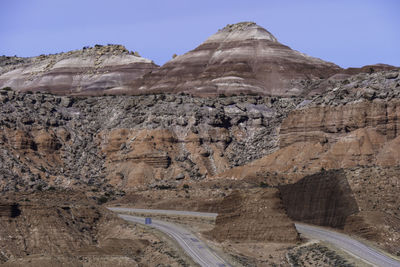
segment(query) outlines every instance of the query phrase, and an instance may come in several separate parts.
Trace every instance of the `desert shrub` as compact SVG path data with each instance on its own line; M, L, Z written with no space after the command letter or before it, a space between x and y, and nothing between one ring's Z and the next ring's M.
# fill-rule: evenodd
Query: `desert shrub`
M102 196L98 198L97 201L98 204L101 205L107 202L108 201L108 197L104 196Z
M160 190L165 190L172 189L172 186L168 185L159 185L155 187Z

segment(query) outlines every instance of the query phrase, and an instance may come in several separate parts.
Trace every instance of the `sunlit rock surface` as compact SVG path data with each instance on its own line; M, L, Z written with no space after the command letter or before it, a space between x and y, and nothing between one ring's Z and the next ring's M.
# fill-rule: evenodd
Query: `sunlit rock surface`
M0 66L0 88L5 87L9 87L19 91L45 91L57 94L65 94L98 95L106 93L116 94L126 91L126 85L136 79L148 72L157 67L152 61L141 57L136 53L130 52L120 45L116 45L100 46L98 45L92 48L88 48L52 55L43 55L38 57L28 58L2 58L3 63Z
M278 42L274 36L263 28L252 22L243 22L238 24L228 25L210 37L203 43L195 49L168 62L159 69L148 74L134 84L133 88L139 92L185 92L198 95L205 95L251 93L267 95L288 96L303 94L308 90L307 81L315 80L328 77L342 70L334 64L297 52Z

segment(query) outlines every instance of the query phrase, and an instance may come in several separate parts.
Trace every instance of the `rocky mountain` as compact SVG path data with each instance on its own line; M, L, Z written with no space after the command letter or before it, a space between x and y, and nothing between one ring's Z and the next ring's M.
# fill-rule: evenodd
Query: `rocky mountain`
M167 92L171 93L184 92L197 95L213 95L224 94L231 95L240 93L276 96L292 96L309 93L312 88L308 85L311 81L323 79L343 70L338 66L293 50L277 41L273 35L263 28L252 22L244 22L227 26L210 37L203 43L193 50L183 55L178 56L165 64L160 68L145 75L134 84L133 88L137 89L139 93L148 92Z
M168 62L160 68L150 60L140 57L137 53L130 52L121 45L96 46L54 55L43 55L31 58L5 57L0 58L0 87L10 87L20 91L46 91L58 94L87 95L117 94L170 93L184 92L197 95L240 94L240 93L276 96L290 96L310 93L314 88L310 87L310 82L327 78L336 73L343 71L339 66L304 54L293 50L277 41L273 35L263 28L252 22L244 22L236 24L228 25L210 37L203 43L195 49ZM358 72L355 68L352 72Z
M0 58L0 88L5 87L10 87L20 91L48 91L56 94L89 95L102 95L106 93L114 94L127 89L127 84L140 77L146 73L158 67L150 60L140 57L137 53L131 52L121 45L109 45L105 46L97 45L94 47L85 47L81 50L69 51L71 52L28 58L6 57Z
M301 54L281 44L266 30L253 23L240 23L226 26L194 50L175 58L159 68L149 61L132 54L120 46L106 46L35 58L2 58L0 82L7 88L0 89L0 191L1 197L20 196L0 203L0 222L4 229L1 235L18 235L18 240L1 243L0 261L16 260L31 253L45 253L33 244L42 244L53 256L59 246L72 253L94 246L103 249L103 243L96 242L106 233L92 229L78 234L79 230L93 224L101 228L104 222L98 215L106 213L98 206L107 202L143 208L160 208L219 212L215 228L203 234L217 242L255 242L253 248L262 243L286 242L288 248L300 241L292 221L298 221L337 228L345 232L367 239L388 252L400 256L400 217L398 192L400 188L399 136L400 122L400 69L385 65L375 65L344 70L333 64ZM29 236L29 222L34 221L39 232L45 234L45 229L38 226L47 215L56 229L64 223L71 226L62 235L51 230L55 246L43 239L24 240L23 236ZM124 260L142 261L159 246L133 238L132 247L148 251L133 255L123 254ZM79 198L75 198L73 208L59 201L45 209L48 194L54 202L57 194L64 195L79 194L86 204L79 207ZM30 195L36 196L33 205L27 204ZM43 216L35 219L33 209ZM88 202L96 208L89 212Z
M0 162L3 178L0 184L1 190L34 190L39 184L45 188L52 186L80 187L85 184L95 186L106 185L129 191L141 186L168 184L175 182L181 183L187 180L201 180L258 158L278 148L277 129L281 121L302 100L251 96L208 98L193 97L185 95L119 96L83 97L57 96L39 93L29 93L0 90L1 114L0 142L3 153ZM239 149L245 153L236 153Z

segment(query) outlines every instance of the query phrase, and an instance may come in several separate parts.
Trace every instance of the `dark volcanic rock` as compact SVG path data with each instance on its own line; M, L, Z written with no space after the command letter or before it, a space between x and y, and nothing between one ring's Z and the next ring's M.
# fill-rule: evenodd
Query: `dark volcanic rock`
M205 95L251 93L270 95L285 96L300 95L305 89L308 81L315 79L326 78L341 71L341 68L334 64L297 52L278 42L276 38L266 30L252 22L245 22L227 26L213 35L195 49L170 61L160 68L149 73L135 83L134 88L141 92L186 92L198 95Z

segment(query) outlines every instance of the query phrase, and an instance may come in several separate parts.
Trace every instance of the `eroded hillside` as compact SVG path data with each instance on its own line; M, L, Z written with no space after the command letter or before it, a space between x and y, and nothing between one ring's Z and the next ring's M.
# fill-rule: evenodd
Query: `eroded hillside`
M3 194L0 206L0 262L3 266L103 266L155 266L159 264L168 264L172 266L189 266L190 262L161 237L149 230L138 226L128 224L107 210L98 206L83 194L67 190L63 191L50 190L46 192Z
M11 87L21 91L36 91L49 92L62 95L68 94L77 95L102 95L106 93L114 94L121 91L125 91L131 82L158 67L151 60L140 57L137 52L128 51L123 45L96 45L93 47L85 47L81 50L77 50L61 53L28 58L12 57L0 57L0 87Z
M2 103L1 140L3 155L1 159L3 174L2 191L35 189L39 185L43 188L54 186L77 188L84 186L93 186L104 191L110 186L128 191L140 186L174 186L175 182L182 183L187 180L199 180L212 176L270 153L278 148L278 133L280 122L302 100L248 96L209 98L199 98L181 95L115 96L84 98L62 97L39 93L31 94L2 90L0 94Z
M285 253L300 240L293 223L297 221L336 228L343 232L367 239L390 253L400 255L400 204L398 196L400 189L400 73L398 68L380 64L344 70L333 64L305 55L279 43L272 34L255 24L246 22L225 27L195 49L159 67L118 45L100 46L54 55L26 58L7 57L0 60L0 84L11 87L0 89L0 261L15 266L31 263L41 266L72 262L77 265L97 266L101 264L151 266L161 263L185 267L186 261L170 251L158 237L141 228L129 227L100 206L105 203L143 208L159 208L219 212L214 229L203 233L204 237L223 244L231 251L241 246L234 254L245 262L286 264ZM255 256L266 244L280 256L275 259ZM293 249L292 256L310 248L322 246L308 245L306 249Z

